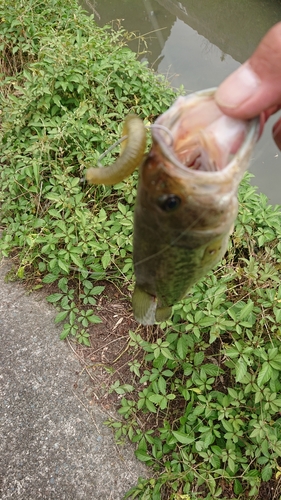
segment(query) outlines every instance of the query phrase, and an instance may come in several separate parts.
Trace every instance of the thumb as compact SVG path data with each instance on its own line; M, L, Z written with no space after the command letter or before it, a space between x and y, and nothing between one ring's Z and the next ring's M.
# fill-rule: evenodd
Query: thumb
M216 102L225 114L235 117L245 119L251 118L274 106L279 107L281 103L281 22L272 27L262 40L250 59L244 63L241 67L228 77L219 87L216 93Z

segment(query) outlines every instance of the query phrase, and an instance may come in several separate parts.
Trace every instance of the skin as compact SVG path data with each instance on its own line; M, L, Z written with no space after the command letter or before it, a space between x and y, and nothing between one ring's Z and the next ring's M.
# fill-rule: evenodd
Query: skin
M225 114L235 118L248 119L260 114L260 135L269 116L281 109L281 22L271 28L264 37L251 57L237 70L228 77L218 88L216 95L216 101L218 105ZM281 119L280 117L273 127L273 139L280 150L281 148Z
M102 168L89 168L86 172L86 179L89 183L94 184L114 185L120 182L131 174L142 161L146 146L146 133L144 125L141 119L135 115L131 114L126 117L122 136L128 135L128 137L125 142L125 147L121 154L113 164L108 167Z

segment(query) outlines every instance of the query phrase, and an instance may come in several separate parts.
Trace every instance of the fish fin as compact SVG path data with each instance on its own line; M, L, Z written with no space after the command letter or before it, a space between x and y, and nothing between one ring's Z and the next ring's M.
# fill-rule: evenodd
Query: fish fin
M140 323L144 325L152 325L156 322L155 315L156 307L157 305L156 298L146 292L136 285L133 293L132 302L133 311L135 319Z
M210 262L210 266L214 266L222 257L226 251L229 237L228 234L216 240L211 242L206 248L201 262L201 265L206 265Z
M155 318L156 322L161 322L166 321L171 317L172 313L172 307L170 306L166 306L168 307L157 307L155 314Z

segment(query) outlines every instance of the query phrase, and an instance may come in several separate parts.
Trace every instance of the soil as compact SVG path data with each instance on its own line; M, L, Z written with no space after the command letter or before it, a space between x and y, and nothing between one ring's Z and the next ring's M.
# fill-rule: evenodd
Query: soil
M136 354L135 350L129 346L130 339L128 331L145 330L145 328L138 325L133 318L128 302L113 284L107 283L102 283L106 287L98 303L97 312L103 323L91 325L89 328L91 348L75 344L75 350L84 368L90 376L93 382L93 398L101 404L107 406L115 405L118 406L121 398L115 392L109 393L108 391L112 384L118 379L121 384L133 384L135 381L127 363L135 359Z
M139 383L139 379L130 370L130 362L136 360L142 365L145 354L138 348L130 347L129 331L140 334L143 339L153 342L165 333L157 326L142 326L134 320L130 303L128 299L129 291L117 289L113 284L106 282L99 283L106 286L98 303L97 312L103 323L91 325L89 328L91 347L71 343L71 347L79 358L83 369L87 372L93 382L92 403L98 403L105 411L118 410L123 395L111 390L111 386L117 381L120 381L120 385L129 384L141 391L145 385ZM160 416L152 413L142 415L138 422L139 426L144 430L156 428L159 426ZM136 398L137 390L133 394L126 392L126 399Z

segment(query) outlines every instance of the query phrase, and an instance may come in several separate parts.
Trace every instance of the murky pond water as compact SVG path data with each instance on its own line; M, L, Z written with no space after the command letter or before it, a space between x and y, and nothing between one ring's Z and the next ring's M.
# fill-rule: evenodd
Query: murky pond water
M262 37L271 26L281 20L281 0L121 0L82 0L81 3L85 9L94 14L97 22L101 26L115 20L115 26L119 19L125 29L138 35L143 35L147 45L145 54L140 54L140 59L147 60L154 70L167 75L174 88L182 84L188 93L215 86L249 57ZM260 191L265 193L272 204L281 203L281 154L273 142L271 135L271 128L277 117L269 119L264 134L255 149L250 169L255 176L252 183L258 186ZM139 53L146 49L139 38L131 43L131 48Z

